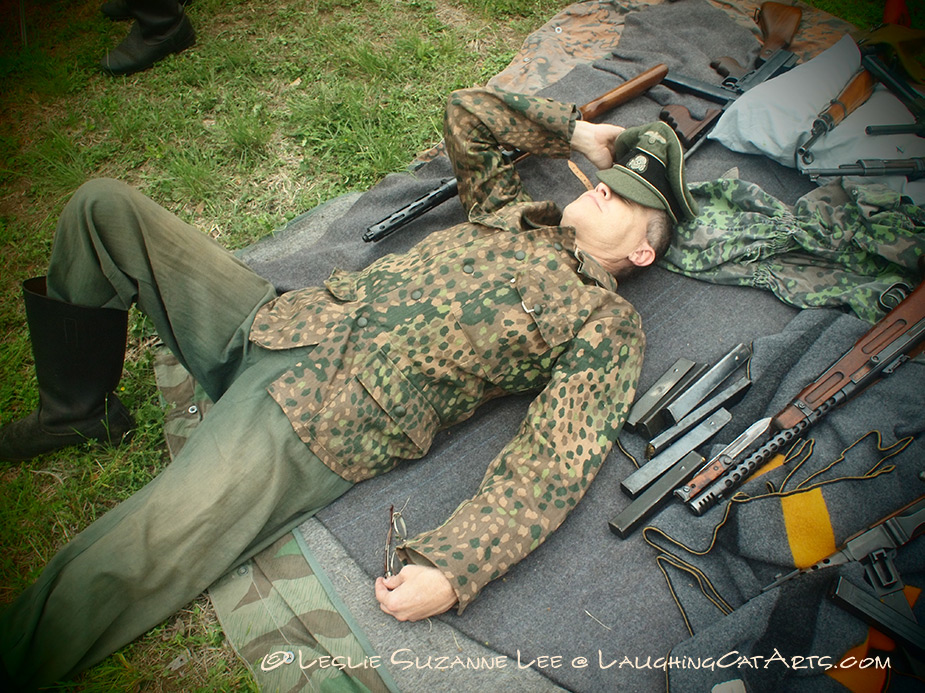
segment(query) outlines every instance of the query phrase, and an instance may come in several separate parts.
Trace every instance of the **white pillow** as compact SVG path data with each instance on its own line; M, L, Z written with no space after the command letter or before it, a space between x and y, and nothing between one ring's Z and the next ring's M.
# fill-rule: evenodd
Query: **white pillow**
M812 169L835 168L842 164L853 164L859 159L901 159L925 156L925 139L912 134L871 136L865 133L866 126L915 122L912 115L894 95L880 84L869 100L850 115L831 132L824 135L812 145L813 163L808 166L796 161L796 149L808 139L814 120L840 92L860 68L860 51L851 37L846 35L833 46L811 60L773 79L756 86L737 99L725 112L709 136L735 151L766 156L786 166L809 173ZM869 182L879 182L909 196L918 204L925 202L925 179L911 182L902 176L856 178Z

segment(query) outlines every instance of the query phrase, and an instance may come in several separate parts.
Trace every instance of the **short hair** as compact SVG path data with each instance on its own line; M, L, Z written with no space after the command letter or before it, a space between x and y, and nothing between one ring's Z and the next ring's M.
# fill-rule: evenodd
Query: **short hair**
M665 255L673 240L674 232L674 226L666 210L662 209L655 209L656 214L651 216L647 225L646 234L646 239L655 252L655 260L657 261Z
M666 209L645 208L655 213L649 216L646 229L646 240L653 249L655 258L652 264L654 264L665 255L673 240L674 234L674 225ZM625 266L620 268L614 275L619 279L625 279L636 273L643 268L627 262ZM627 204L642 207L642 205L626 198L622 198Z

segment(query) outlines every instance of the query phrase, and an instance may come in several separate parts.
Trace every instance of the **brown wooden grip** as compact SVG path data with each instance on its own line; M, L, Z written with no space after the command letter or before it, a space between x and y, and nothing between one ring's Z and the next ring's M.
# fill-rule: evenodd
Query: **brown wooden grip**
M722 109L709 109L702 120L695 119L686 107L676 104L671 104L664 107L661 111L659 117L669 125L676 133L683 147L688 149L706 134L722 113Z
M876 80L868 70L862 69L853 77L839 94L819 116L826 120L829 131L840 123L844 118L869 99L876 84Z
M854 346L816 380L801 391L793 401L773 418L773 423L780 430L791 428L804 418L808 412L816 409L852 381L856 381L868 374L874 367L870 359L879 354L896 339L925 318L925 280L916 289L859 339Z
M758 11L756 20L763 37L763 46L759 56L759 61L767 60L776 50L788 47L792 41L799 27L802 16L802 10L798 7L770 1L762 3Z
M580 112L584 120L594 120L613 108L638 96L662 81L668 72L668 67L664 64L658 64L597 98L580 107Z
M741 78L748 72L748 68L744 67L735 59L729 56L724 56L711 61L710 66L719 74L724 77L731 77L735 79Z

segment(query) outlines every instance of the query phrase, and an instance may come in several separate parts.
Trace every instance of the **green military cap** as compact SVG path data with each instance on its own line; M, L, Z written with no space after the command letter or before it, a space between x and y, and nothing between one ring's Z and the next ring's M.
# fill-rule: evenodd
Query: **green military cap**
M597 172L597 177L616 193L622 197L647 207L665 209L676 223L692 219L698 215L698 208L685 183L683 150L676 134L666 122L657 121L649 124L626 129L616 140L614 155L614 167Z

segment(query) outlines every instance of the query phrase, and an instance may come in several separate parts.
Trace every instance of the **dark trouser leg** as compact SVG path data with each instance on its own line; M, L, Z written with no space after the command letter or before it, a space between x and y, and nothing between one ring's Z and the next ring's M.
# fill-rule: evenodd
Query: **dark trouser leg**
M214 400L218 399L230 384L253 347L248 340L249 329L258 308L276 295L273 287L210 238L124 183L107 179L91 181L80 188L61 214L48 271L48 295L76 305L127 310L134 302L153 322L160 337Z
M183 16L184 12L183 8L177 0L127 0L126 4L129 13L140 26L142 37L147 40L157 40L162 38L175 28Z
M23 686L45 685L89 666L150 629L188 602L242 559L336 498L352 486L325 467L296 436L286 416L264 389L305 350L262 354L251 367L246 369L212 410L172 464L150 484L91 525L68 544L50 562L38 580L0 616L0 653L9 672Z
M121 375L125 341L126 310L135 302L152 318L160 336L215 400L221 397L249 353L248 330L257 309L276 294L272 286L207 237L132 188L116 181L100 180L83 185L61 213L46 282L38 277L24 284L41 404L31 415L0 429L0 459L7 461L23 460L88 439L118 441L132 428L132 418L112 393Z

